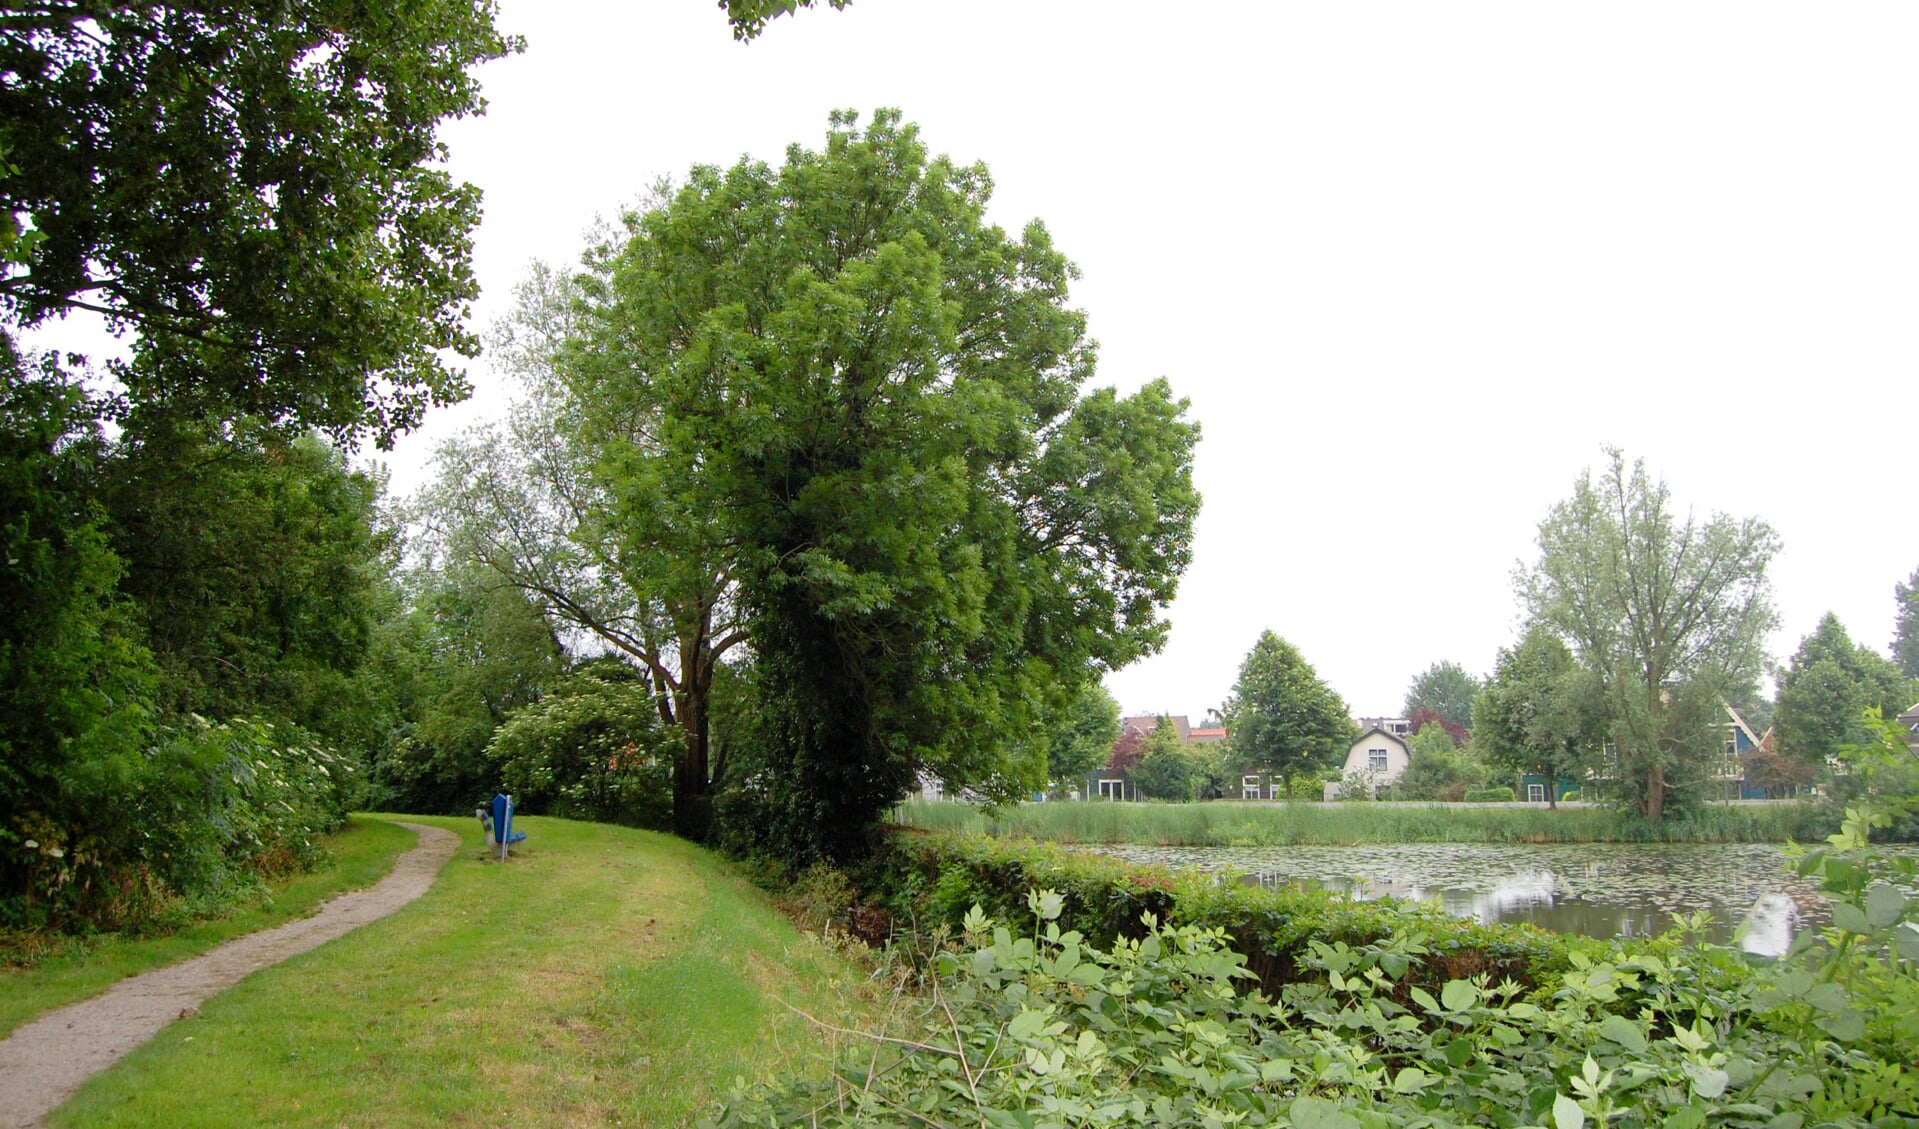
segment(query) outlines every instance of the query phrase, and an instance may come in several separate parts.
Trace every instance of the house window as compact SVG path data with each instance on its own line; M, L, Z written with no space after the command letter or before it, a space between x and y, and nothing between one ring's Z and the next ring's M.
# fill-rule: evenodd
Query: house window
M1101 798L1111 800L1124 800L1125 780L1116 778L1102 778L1097 781L1098 793Z
M1546 802L1546 786L1542 784L1527 784L1527 798L1529 802Z
M1387 750L1383 748L1373 748L1368 750L1368 771L1375 773L1384 773L1388 767Z
M1245 775L1242 779L1242 799L1250 800L1262 798L1261 793L1261 778L1256 775Z

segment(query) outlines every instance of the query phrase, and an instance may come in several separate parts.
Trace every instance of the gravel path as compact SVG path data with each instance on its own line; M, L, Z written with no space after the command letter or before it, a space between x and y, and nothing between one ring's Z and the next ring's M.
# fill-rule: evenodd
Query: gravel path
M251 974L392 913L424 894L458 846L458 835L443 829L412 823L399 824L418 834L418 845L399 857L391 873L370 888L341 895L325 903L315 915L233 940L198 957L126 979L96 998L54 1010L20 1027L0 1043L0 1129L27 1129L73 1094L81 1084L151 1038L170 1022L192 1012L200 1002Z

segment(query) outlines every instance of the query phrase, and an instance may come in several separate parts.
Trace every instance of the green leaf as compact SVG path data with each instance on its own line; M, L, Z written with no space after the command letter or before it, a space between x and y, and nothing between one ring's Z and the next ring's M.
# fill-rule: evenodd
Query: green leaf
M1904 915L1908 900L1902 892L1890 885L1880 884L1868 889L1865 902L1865 912L1872 927L1876 929L1888 928L1898 923Z
M1836 983L1828 982L1818 984L1805 995L1806 1002L1819 1011L1834 1014L1844 1011L1849 1005L1849 997L1844 987Z
M1829 1016L1822 1016L1816 1020L1816 1025L1837 1040L1844 1042L1856 1042L1864 1037L1865 1027L1863 1015L1856 1010L1848 1009Z
M1896 930L1894 943L1898 954L1905 959L1919 961L1919 928L1909 923Z
M1309 1097L1299 1097L1293 1103L1290 1111L1293 1124L1297 1129L1361 1129L1361 1123L1357 1118L1345 1112L1333 1103Z
M1439 1003L1432 997L1430 993L1419 987L1415 986L1409 989L1409 995L1414 1002L1429 1013L1438 1013L1441 1009Z
M1014 1039L1023 1041L1032 1039L1044 1028L1048 1016L1044 1011L1030 1010L1023 1010L1007 1024L1007 1033Z
M1456 1012L1470 1009L1478 1001L1478 992L1474 985L1465 980L1451 980L1442 989L1441 1000L1446 1010Z
M1636 1023L1618 1015L1608 1015L1601 1023L1601 1035L1630 1052L1637 1054L1646 1051L1648 1044L1647 1038Z
M1685 1063L1682 1070L1691 1080L1691 1091L1699 1097L1710 1101L1718 1098L1725 1092L1729 1079L1728 1074L1723 1070L1697 1063Z
M1395 1077L1393 1087L1395 1092L1401 1094L1415 1094L1429 1086L1435 1081L1435 1077L1416 1067L1406 1067Z
M1443 1053L1449 1064L1456 1068L1464 1067L1473 1058L1474 1048L1470 1040L1463 1038L1456 1038L1445 1044Z
M1575 1101L1566 1095L1560 1094L1555 1097L1553 1108L1553 1118L1556 1129L1583 1129L1585 1122L1585 1113Z
M1705 1113L1695 1106L1684 1106L1675 1111L1664 1123L1664 1129L1698 1129L1705 1124Z
M1859 907L1847 902L1834 902L1831 907L1833 923L1836 928L1855 934L1870 934L1872 927L1869 918Z

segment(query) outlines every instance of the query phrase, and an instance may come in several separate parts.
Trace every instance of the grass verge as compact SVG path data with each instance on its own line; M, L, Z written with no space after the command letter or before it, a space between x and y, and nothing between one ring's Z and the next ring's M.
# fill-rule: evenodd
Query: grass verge
M1125 843L1170 846L1267 846L1431 842L1552 843L1562 842L1814 842L1838 828L1830 808L1814 804L1707 806L1655 824L1606 808L1548 808L1526 804L1469 807L1415 803L1358 803L1339 805L1222 802L1183 804L1097 802L1024 804L990 814L964 804L913 802L902 807L902 823L931 830L1070 843Z
M531 837L509 863L489 859L472 819L423 819L461 833L463 845L427 895L398 913L255 976L214 998L90 1084L48 1121L53 1126L229 1126L684 1125L738 1075L756 1079L797 1069L826 1044L789 1006L856 1026L869 1022L862 969L795 931L756 890L708 852L665 835L532 816L520 823Z
M67 939L28 960L24 946L9 946L0 953L0 1038L41 1012L95 996L123 978L193 957L235 937L273 927L312 913L321 902L340 893L374 884L390 870L394 859L417 842L414 833L382 821L357 816L325 843L332 865L310 873L294 874L270 883L266 896L225 915L196 922L166 934L141 936L106 935L89 939Z

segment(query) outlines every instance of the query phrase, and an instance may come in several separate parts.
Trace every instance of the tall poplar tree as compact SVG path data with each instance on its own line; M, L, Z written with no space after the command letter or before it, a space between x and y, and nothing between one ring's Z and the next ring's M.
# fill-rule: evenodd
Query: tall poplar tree
M1589 469L1575 483L1572 497L1553 506L1538 528L1539 560L1514 574L1519 596L1534 622L1552 630L1571 646L1581 665L1598 680L1608 727L1633 804L1646 819L1662 819L1670 797L1711 783L1719 764L1724 700L1750 687L1764 666L1764 638L1777 622L1765 573L1779 541L1763 520L1715 514L1707 520L1675 515L1666 483L1648 476L1642 461L1628 467L1621 451L1609 448L1607 465L1596 479Z

